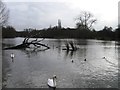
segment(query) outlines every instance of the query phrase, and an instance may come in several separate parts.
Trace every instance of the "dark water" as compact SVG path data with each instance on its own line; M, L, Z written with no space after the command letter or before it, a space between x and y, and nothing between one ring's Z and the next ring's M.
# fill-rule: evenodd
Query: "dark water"
M45 39L45 40L40 43L43 43L48 44L48 46L52 47L48 50L44 51L38 51L34 52L30 50L3 50L3 87L10 88L48 88L47 83L47 79L53 76L53 75L57 75L57 87L60 88L117 88L118 86L118 62L120 58L118 55L120 52L120 48L118 42L112 41L92 40L71 39ZM4 39L3 42L3 46L6 47L13 46L18 44L22 42L23 38L16 38L14 39ZM72 40L79 49L77 51L71 52L73 51L68 51L62 50L64 47L66 42L70 42ZM11 52L15 54L14 62L13 63L10 56ZM75 61L72 64L71 60ZM83 60L86 58L86 61ZM105 59L102 57L106 57Z

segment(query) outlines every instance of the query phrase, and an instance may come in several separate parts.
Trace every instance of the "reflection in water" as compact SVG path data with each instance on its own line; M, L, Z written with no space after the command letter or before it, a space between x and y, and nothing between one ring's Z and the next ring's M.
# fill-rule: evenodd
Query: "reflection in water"
M64 51L65 53L64 58L67 59L68 58L72 59L73 57L74 56L75 56L76 51L70 51L66 50Z
M5 87L10 88L48 88L47 83L47 79L55 74L56 76L57 74L57 87L60 88L60 87L67 88L114 88L118 87L118 61L120 58L118 55L120 52L119 45L115 46L115 42L113 41L92 40L91 40L71 39L47 39L41 42L47 44L51 47L50 49L45 51L41 51L35 50L36 51L24 50L4 50L3 53L3 83ZM7 39L3 40L4 46L4 47L8 45L8 44L12 44L15 45L19 43L24 39L21 38L17 38L13 39ZM66 46L64 46L66 42L72 42L79 48L75 51L62 50ZM14 64L11 60L10 56L11 53L15 53ZM107 57L105 58L103 60L103 57ZM73 60L73 63L70 61ZM12 42L7 42L10 41Z
M10 55L5 53L4 51L2 54L4 57L2 59L2 64L3 62L2 67L2 86L3 88L6 87L8 78L9 78L9 74L11 71L10 67L11 69L11 67L9 63L11 60ZM5 63L5 64L4 65L4 63Z
M119 55L120 54L120 47L118 47L118 53L117 53L118 54L118 68L119 68L119 70L118 70L118 88L120 88L120 61L119 61L120 60L120 56ZM120 42L119 42L120 43ZM120 44L119 45L120 45Z

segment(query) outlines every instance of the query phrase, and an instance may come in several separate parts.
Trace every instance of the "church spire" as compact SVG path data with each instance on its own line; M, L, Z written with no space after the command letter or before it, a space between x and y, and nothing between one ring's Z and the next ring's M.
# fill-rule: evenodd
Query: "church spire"
M62 20L58 19L58 28L61 29L61 21Z

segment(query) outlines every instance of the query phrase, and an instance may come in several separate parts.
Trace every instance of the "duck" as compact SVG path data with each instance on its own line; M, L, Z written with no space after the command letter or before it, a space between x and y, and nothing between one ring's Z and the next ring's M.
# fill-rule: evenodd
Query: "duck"
M75 61L71 60L72 63Z
M47 81L48 86L52 88L56 88L56 79L57 79L56 75L53 75L53 77L48 79L48 83Z
M106 59L106 57L101 58L104 59Z

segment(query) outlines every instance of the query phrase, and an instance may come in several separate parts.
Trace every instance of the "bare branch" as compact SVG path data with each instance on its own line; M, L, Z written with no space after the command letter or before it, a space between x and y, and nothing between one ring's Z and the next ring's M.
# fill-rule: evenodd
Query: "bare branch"
M37 37L36 39L31 41L31 43L36 42L37 41Z
M24 38L23 42L24 44L27 38Z
M7 24L9 11L6 7L6 5L0 0L0 26L3 26Z
M86 11L82 12L81 12L79 16L76 18L77 22L76 24L77 28L79 28L82 29L80 28L90 29L92 26L96 21L96 19L94 19L92 14L88 12L84 12Z
M36 49L41 47L42 46L47 48L45 50L50 49L50 47L44 44L40 43L39 42L45 39L43 37L43 39L38 41L37 37L36 40L32 40L30 43L29 38L25 38L23 41L23 43L19 45L7 48L4 48L4 50L9 49L20 49L24 48L22 49L29 48L30 48L30 45L34 45L34 49L35 47Z
M41 39L43 40L36 41L39 42L40 42L44 40L46 38Z
M93 24L97 21L95 18L93 21L92 19L89 27L90 28L91 28Z

